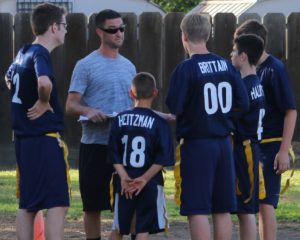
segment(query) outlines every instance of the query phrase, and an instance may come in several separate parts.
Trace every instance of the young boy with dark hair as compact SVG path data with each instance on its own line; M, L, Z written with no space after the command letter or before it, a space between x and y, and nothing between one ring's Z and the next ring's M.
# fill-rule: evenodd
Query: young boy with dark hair
M134 108L130 110L122 112L116 118L111 129L109 141L109 158L118 173L116 181L116 191L114 201L114 215L113 230L111 238L113 240L122 239L122 236L129 234L131 225L134 217L135 232L137 236L136 239L141 240L148 239L148 235L165 230L168 226L168 222L166 216L166 210L165 199L163 189L163 179L162 170L164 166L170 166L174 164L174 156L172 135L168 123L151 109L151 105L158 92L155 83L154 77L150 73L141 72L134 77L131 88L130 93L134 101Z
M262 120L265 112L264 105L264 93L261 85L256 73L256 65L263 52L264 47L262 39L256 35L252 34L244 34L234 39L234 44L231 56L232 64L240 71L242 79L247 91L249 99L250 107L248 111L241 114L237 115L235 120L236 128L233 138L234 142L234 155L236 171L237 187L237 214L239 219L240 229L240 240L255 240L257 235L257 231L255 215L259 210L259 161L260 157L259 142L261 139L263 130L262 125Z
M260 147L261 151L261 158L266 191L266 198L260 201L259 210L259 226L260 238L264 240L271 240L276 239L277 225L275 210L278 204L280 192L280 188L281 174L289 169L290 162L289 153L296 122L297 114L295 102L291 88L287 71L283 63L278 59L264 51L258 62L257 70L257 74L263 87L265 95L265 115L262 125L264 129ZM264 25L260 23L256 20L250 19L237 28L234 35L237 36L244 34L255 34L261 37L264 41L264 46L266 45L267 35L267 30Z

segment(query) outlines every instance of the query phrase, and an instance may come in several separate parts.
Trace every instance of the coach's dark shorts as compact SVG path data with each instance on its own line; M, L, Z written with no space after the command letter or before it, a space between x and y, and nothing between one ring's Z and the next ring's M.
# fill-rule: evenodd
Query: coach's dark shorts
M180 213L185 216L203 214L231 212L236 210L235 181L235 173L232 146L229 137L225 138L204 139L190 140L185 139L183 144L181 146L181 157L180 172L182 180L181 205Z
M63 149L60 147L56 138L47 136L39 136L35 137L17 138L15 143L17 163L20 171L20 180L19 184L20 190L19 208L28 210L29 211L37 211L43 209L47 209L55 207L64 207L69 206L69 197L66 173L66 166L63 154Z
M242 213L253 214L259 212L259 168L258 170L260 156L259 145L258 143L243 142L236 143L235 141L234 146L234 155L236 171L237 187L237 213Z
M276 142L272 142L268 143L260 144L261 154L261 160L262 164L265 183L266 194L266 198L260 201L260 203L262 203L272 205L273 205L276 209L278 204L280 192L280 188L281 176L280 174L276 174L276 170L274 170L274 161L275 157L279 150L281 142L280 141Z
M83 204L83 211L98 211L111 209L110 202L110 197L109 186L111 178L113 171L113 165L107 162L107 146L98 144L82 144L82 142L80 146L79 161L79 177L80 191Z

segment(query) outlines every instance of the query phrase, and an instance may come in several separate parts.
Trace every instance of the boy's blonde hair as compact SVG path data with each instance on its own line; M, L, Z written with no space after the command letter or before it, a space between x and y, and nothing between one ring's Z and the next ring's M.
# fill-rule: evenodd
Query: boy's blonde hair
M211 31L211 27L210 20L208 16L209 15L201 14L203 15L197 14L189 14L184 17L180 25L181 31L186 34L187 34L189 40L194 43L205 42L207 42L210 36Z

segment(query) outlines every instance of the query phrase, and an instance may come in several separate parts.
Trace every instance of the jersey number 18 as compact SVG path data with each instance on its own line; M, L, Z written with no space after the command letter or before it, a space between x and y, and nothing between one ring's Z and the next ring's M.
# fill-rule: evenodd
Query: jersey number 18
M145 149L146 145L145 138L141 136L137 136L132 139L131 144L129 143L131 145L129 151L130 149L130 156L129 161L131 166L133 167L140 168L144 166L145 162ZM124 135L122 139L122 144L124 144L123 163L124 166L127 166L126 161L127 156L128 140L128 135Z

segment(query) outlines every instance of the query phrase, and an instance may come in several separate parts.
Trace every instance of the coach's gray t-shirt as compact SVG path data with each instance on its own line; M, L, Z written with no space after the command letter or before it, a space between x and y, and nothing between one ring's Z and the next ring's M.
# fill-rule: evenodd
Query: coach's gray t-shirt
M104 56L98 51L94 51L84 58L78 61L74 69L70 86L69 92L77 92L81 94L83 103L93 108L98 109L104 113L109 114L116 112L118 113L132 107L132 102L129 94L131 82L136 72L134 65L127 59L120 55L116 58L109 58ZM111 120L104 123L93 123L89 121L82 122L82 135L81 142L85 144L107 144L108 140Z

